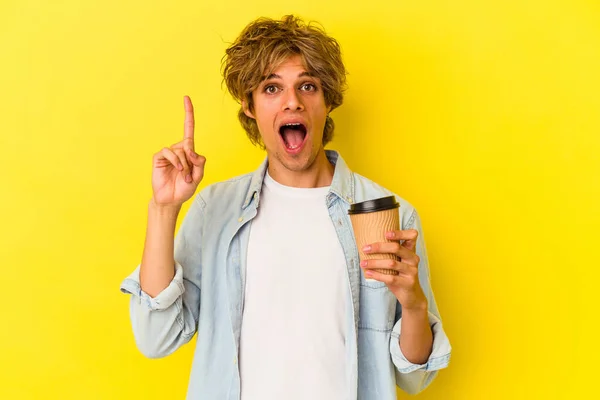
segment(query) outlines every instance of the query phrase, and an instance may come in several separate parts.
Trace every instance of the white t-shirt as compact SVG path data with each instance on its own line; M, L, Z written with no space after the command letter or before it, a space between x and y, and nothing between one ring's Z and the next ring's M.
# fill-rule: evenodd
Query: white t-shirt
M346 377L345 355L346 343L344 320L348 289L345 258L326 205L326 195L330 187L314 188L297 188L284 186L275 181L267 174L265 178L257 216L251 223L247 260L246 282L239 357L242 400L327 400L346 399L349 384Z

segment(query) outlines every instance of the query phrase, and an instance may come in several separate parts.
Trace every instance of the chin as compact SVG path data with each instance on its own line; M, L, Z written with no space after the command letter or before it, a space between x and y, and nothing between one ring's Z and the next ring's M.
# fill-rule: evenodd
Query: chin
M303 151L297 154L290 155L284 148L282 151L277 152L277 158L280 163L284 167L288 170L296 172L301 172L310 169L313 165L318 155L318 149L314 149L313 151L310 151L310 147L307 146Z

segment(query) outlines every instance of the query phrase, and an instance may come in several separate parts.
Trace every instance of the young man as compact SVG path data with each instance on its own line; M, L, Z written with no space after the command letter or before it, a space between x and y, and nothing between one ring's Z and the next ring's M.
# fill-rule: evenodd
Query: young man
M384 400L396 398L395 385L412 394L423 390L450 359L450 345L442 327L429 281L427 258L419 218L414 208L398 196L401 230L386 233L391 242L371 244L365 251L375 254L392 253L398 260L376 259L360 263L348 213L349 204L391 195L389 191L350 171L338 152L324 150L324 145L332 139L334 124L328 114L342 103L346 75L337 42L319 29L289 15L281 20L259 19L248 25L225 55L223 76L230 92L241 104L239 119L252 141L266 149L267 159L255 172L207 187L195 197L174 241L175 224L182 204L192 197L204 174L205 158L195 152L193 107L189 98L185 97L185 139L155 154L152 178L153 197L150 201L146 241L140 266L122 283L122 291L132 294L130 312L137 347L148 357L166 356L198 334L187 399L239 399ZM373 268L395 269L398 276L373 272Z

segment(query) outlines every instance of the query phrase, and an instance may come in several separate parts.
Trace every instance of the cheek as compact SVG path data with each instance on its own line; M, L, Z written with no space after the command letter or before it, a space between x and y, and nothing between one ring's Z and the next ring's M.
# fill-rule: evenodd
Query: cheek
M322 127L324 127L326 120L327 114L327 110L325 106L320 106L315 109L315 110L314 114L313 114L315 122L316 122Z
M270 121L269 120L269 115L263 111L258 113L257 114L257 121L258 125L262 127L266 127L269 126Z
M272 110L273 106L268 102L264 101L260 101L259 103L255 103L255 114L258 120L263 124L267 121L272 114Z
M260 133L263 138L263 141L271 141L275 136L273 131L273 127L274 115L270 113L268 109L262 108L255 110L256 122Z

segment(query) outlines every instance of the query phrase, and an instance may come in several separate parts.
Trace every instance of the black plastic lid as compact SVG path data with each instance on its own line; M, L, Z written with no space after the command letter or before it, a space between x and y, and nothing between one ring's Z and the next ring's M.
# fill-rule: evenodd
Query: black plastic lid
M358 214L374 212L392 209L397 208L401 205L396 201L395 195L386 197L370 200L359 203L351 204L348 214Z

